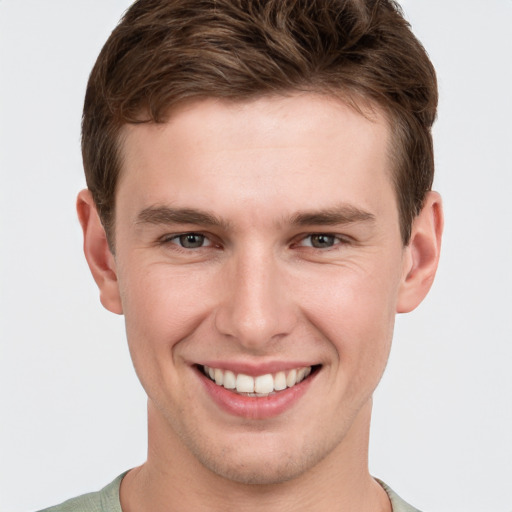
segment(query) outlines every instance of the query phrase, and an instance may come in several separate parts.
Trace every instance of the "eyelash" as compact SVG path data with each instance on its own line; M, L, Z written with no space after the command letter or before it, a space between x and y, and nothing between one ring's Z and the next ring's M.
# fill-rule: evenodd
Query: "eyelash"
M301 247L306 247L321 251L324 251L335 248L337 246L343 245L347 245L350 241L345 238L335 234L329 233L317 232L319 233L312 233L305 236L300 239L297 244ZM317 242L322 243L322 239L329 239L329 243L332 243L327 247L314 247L313 242L314 237L318 239ZM310 244L304 245L305 240L310 240Z
M177 249L188 252L210 247L221 247L221 245L214 243L211 236L200 232L186 232L170 235L166 235L160 238L159 245L165 245L170 244L175 245ZM323 232L316 232L298 236L291 245L293 247L309 248L318 251L324 252L339 246L347 245L351 242L347 237L343 237L335 234ZM197 247L184 247L183 242L188 237L201 237L201 245ZM315 238L320 239L315 242L322 243L322 239L330 239L324 242L331 244L325 247L315 247L313 240ZM311 242L307 244L303 243L308 240ZM207 244L203 245L205 241Z
M176 245L179 249L187 251L191 251L204 248L205 247L209 247L214 245L211 239L206 235L202 233L194 232L186 232L182 233L170 235L166 235L159 240L160 245L164 245L169 244ZM208 245L202 245L198 247L183 247L183 241L188 237L198 237L202 238L202 242L208 242ZM177 241L178 243L174 242Z

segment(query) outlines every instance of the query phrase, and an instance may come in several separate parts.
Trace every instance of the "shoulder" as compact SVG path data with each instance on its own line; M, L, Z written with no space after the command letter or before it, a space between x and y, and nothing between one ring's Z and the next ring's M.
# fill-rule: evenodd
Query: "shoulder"
M112 482L99 491L86 494L69 500L61 504L39 511L40 512L122 512L119 499L119 490L122 479L126 473L123 473Z
M376 479L378 483L382 486L388 495L391 503L393 512L420 512L419 510L413 507L407 503L386 484L380 480Z

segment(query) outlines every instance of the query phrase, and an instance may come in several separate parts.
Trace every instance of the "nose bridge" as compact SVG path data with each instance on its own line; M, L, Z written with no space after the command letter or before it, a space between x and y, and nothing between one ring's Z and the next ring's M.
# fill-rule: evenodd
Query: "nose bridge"
M230 263L222 284L223 291L216 316L217 327L222 334L236 338L239 343L249 348L257 350L269 342L290 333L295 323L295 314L293 306L286 291L285 278L273 251L260 246L242 250L235 255Z

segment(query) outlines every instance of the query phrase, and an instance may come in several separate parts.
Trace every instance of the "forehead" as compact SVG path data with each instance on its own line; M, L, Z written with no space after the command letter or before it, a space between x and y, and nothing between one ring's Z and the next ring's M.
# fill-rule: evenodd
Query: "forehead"
M390 132L386 118L377 108L364 110L364 114L333 97L315 94L297 94L288 96L263 97L251 101L237 102L209 99L198 100L183 104L173 110L166 123L131 125L123 127L123 163L117 195L128 195L141 207L150 206L148 202L159 203L189 201L212 205L216 203L256 204L264 198L268 204L275 200L282 208L296 209L300 206L325 207L325 200L350 203L356 195L361 204L383 189L391 187L389 154Z
M388 129L388 119L383 109L377 104L357 95L346 95L341 92L336 96L332 94L319 92L290 92L281 94L264 95L246 99L229 99L210 97L202 97L181 101L169 109L165 122L156 123L124 124L120 131L122 140L144 137L144 131L150 138L175 128L187 137L194 135L186 130L190 127L204 143L210 141L215 145L215 140L223 136L223 144L227 144L231 140L237 144L242 141L233 139L233 134L238 134L248 142L247 135L249 130L262 141L261 136L274 136L271 132L276 126L293 125L294 129L281 133L281 137L286 137L290 140L303 134L314 125L316 129L323 127L327 130L334 125L366 126L367 130L373 124L373 132L378 132L381 137ZM224 128L232 127L232 130L220 132L214 128L219 122L226 123ZM201 125L201 132L196 131L197 125ZM311 140L315 145L319 140ZM240 124L245 129L240 131ZM303 128L302 133L296 128Z

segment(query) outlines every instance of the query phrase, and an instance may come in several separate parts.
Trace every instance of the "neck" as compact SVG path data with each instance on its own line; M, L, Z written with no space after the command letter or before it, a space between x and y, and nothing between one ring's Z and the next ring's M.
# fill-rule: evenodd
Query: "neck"
M368 451L371 399L360 411L349 432L332 452L315 466L292 480L267 485L245 484L230 480L218 475L206 468L192 455L174 432L169 429L166 421L150 401L148 409L148 461L141 466L129 472L123 480L120 495L123 512L171 512L185 510L212 512L239 509L249 512L264 510L268 512L357 510L361 512L391 511L391 506L385 492L370 475L368 469Z

